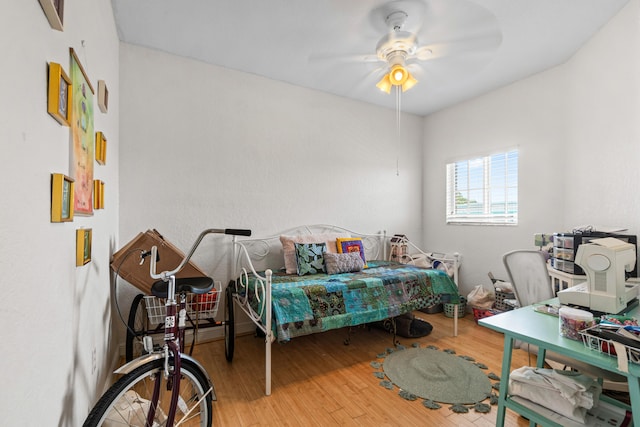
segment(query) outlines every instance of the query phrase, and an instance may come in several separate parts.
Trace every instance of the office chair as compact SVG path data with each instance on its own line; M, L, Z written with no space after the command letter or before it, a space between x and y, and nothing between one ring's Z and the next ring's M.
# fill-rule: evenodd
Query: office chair
M545 258L542 252L537 250L514 250L503 255L503 261L515 293L516 298L521 307L547 300L555 297L548 272ZM550 366L555 367L559 364L565 367L570 367L582 373L605 381L602 388L613 390L627 390L626 377L607 371L568 357L547 350L545 360ZM515 347L537 355L538 351L537 347L516 340Z
M514 292L521 307L547 300L555 297L552 290L550 277L547 270L546 261L541 251L535 250L514 250L503 255L503 261L508 274L514 289Z

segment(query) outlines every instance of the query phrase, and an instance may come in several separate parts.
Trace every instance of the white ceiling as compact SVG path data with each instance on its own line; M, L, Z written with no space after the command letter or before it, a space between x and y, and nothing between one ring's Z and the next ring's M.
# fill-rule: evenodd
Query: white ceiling
M403 0L390 2L383 0L112 0L119 36L122 41L155 49L225 67L394 109L396 98L380 91L374 86L386 71L383 62L376 60L376 44L389 30L384 21L390 3L410 15L403 29L415 32L421 45L433 45L434 59L412 62L409 68L420 82L401 96L402 111L425 115L565 62L596 32L626 4L629 0Z

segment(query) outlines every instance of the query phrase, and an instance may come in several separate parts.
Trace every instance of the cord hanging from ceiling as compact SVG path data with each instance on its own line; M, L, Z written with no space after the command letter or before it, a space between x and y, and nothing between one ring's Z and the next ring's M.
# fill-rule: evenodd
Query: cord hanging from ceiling
M396 118L397 138L397 142L396 165L396 175L399 176L399 159L401 143L401 95L402 91L400 86L396 85L395 87L396 95Z

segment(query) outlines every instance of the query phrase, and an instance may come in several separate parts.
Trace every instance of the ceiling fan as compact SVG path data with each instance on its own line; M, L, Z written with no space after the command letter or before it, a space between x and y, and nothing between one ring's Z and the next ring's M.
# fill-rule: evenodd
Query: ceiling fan
M397 86L401 88L403 92L413 87L418 81L411 74L406 66L407 60L414 57L420 59L427 59L432 52L429 48L425 46L419 47L417 36L413 33L401 29L409 16L402 10L393 11L384 19L391 31L380 40L377 45L376 50L377 57L388 64L390 70L376 85L379 89L389 94L392 87Z
M502 41L501 31L494 16L484 8L465 0L450 0L446 3L442 0L432 0L428 2L413 0L401 0L387 3L373 11L371 16L378 28L383 20L387 33L378 42L376 48L376 61L384 62L385 74L376 86L384 92L389 93L394 86L403 92L415 86L419 82L409 69L418 72L422 71L420 63L448 58L450 63L464 62L463 57L467 58L462 70L477 66L491 57L490 53L496 50ZM425 45L420 45L417 34L425 23L438 28L438 31L427 31L428 38L441 37L445 40L431 40ZM430 22L420 22L426 15Z

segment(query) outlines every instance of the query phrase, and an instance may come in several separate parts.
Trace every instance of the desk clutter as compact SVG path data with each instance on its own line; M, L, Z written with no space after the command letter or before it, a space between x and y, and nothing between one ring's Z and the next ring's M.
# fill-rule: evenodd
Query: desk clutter
M636 319L631 317L612 315L602 316L599 323L591 327L584 329L579 332L583 343L589 350L600 352L609 356L618 358L618 369L624 372L628 371L628 362L636 364L640 364L640 328Z
M624 356L623 360L619 362L619 369L625 372L628 362L640 364L640 327L637 320L633 317L621 315L604 315L596 318L592 312L567 306L562 306L542 304L535 307L534 311L559 317L559 334L563 337L582 342L587 349L597 351L612 357L618 357L619 354Z
M624 355L624 360L619 363L619 370L626 371L623 367L629 362L640 364L640 329L637 319L629 316L608 314L597 317L589 311L561 305L541 304L534 307L535 312L559 317L558 325L560 336L582 342L587 349L594 350L616 358L620 354Z
M640 377L640 366L630 364L624 369L619 368L620 358L608 360L609 354L601 354L603 341L593 340L593 348L586 348L582 343L560 336L559 329L560 318L538 312L535 306L556 306L560 309L558 299L549 299L537 304L532 304L478 321L480 325L504 334L505 338L505 349L517 347L524 349L529 345L534 345L540 350L552 351L554 355L546 354L549 359L576 368L580 372L593 378L602 378L606 386L607 382L624 382L625 377L630 385L637 384ZM583 422L572 419L544 406L547 395L532 400L514 393L510 388L510 380L513 360L511 352L505 350L501 374L501 382L498 413L496 420L496 426L504 426L506 409L511 410L540 425L554 425L566 427L593 426L603 427L608 426L622 427L632 425L640 425L640 392L637 387L630 386L627 400L606 394L597 399L598 405L589 409L581 405L587 411ZM625 322L631 322L640 317L640 310L637 305L624 312L630 317L607 315L594 313L594 328L602 328L610 323L612 329L628 328L633 325L623 326ZM579 410L574 414L576 408L570 408L570 415L581 415L585 410ZM610 345L606 344L603 349L608 352ZM578 331L582 335L590 329ZM622 348L622 353L626 355L626 349ZM522 344L515 344L518 339Z

